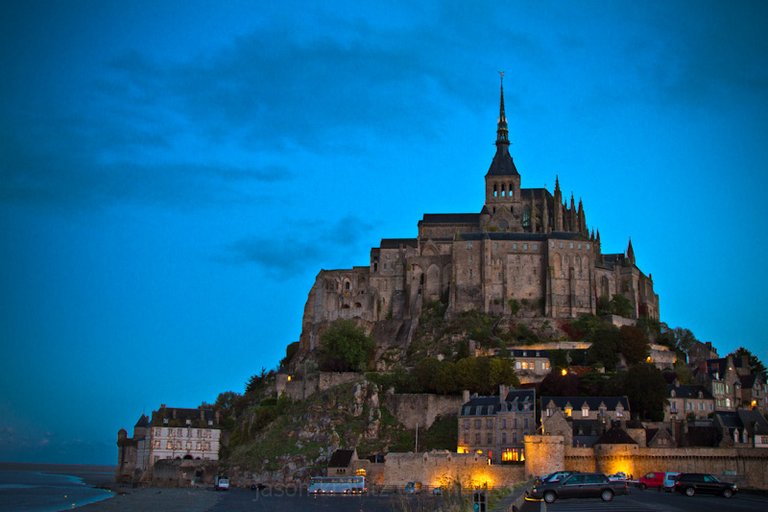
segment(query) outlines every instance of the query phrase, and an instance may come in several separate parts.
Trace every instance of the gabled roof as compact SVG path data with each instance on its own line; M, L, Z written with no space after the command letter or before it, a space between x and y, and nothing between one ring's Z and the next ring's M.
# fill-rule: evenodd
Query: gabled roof
M149 418L146 414L142 414L139 419L135 425L135 427L148 427L149 425Z
M353 450L341 449L337 449L332 455L329 461L328 466L330 468L344 468L349 467L352 460L353 455L355 451Z

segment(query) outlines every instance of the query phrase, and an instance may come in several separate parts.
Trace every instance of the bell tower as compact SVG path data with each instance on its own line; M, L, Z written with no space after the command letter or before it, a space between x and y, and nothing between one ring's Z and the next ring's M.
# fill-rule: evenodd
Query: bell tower
M505 113L503 83L504 72L500 72L501 81L500 90L500 112L497 125L496 153L485 177L485 211L494 217L503 212L508 214L504 217L519 218L522 213L522 207L520 187L521 178L509 152L509 142L507 122ZM510 224L508 229L517 230Z

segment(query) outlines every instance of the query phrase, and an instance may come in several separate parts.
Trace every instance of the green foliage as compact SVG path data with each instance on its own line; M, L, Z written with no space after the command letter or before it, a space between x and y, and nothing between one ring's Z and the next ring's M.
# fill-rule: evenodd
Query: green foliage
M551 366L553 372L560 369L566 368L569 366L568 361L568 355L567 351L560 349L549 351L550 366Z
M674 365L674 369L675 375L679 383L683 385L688 385L692 383L693 379L692 372L690 368L682 358L678 358Z
M267 371L263 366L260 372L261 373L251 376L246 384L245 394L251 401L262 395L268 389L270 384L274 382L275 374L274 370Z
M597 315L606 315L611 313L611 303L610 298L605 295L601 295L598 299L597 304Z
M596 331L600 330L612 325L611 323L597 316L585 314L580 316L570 324L572 325L569 330L567 324L563 324L561 327L574 340L587 340L591 338Z
M419 451L442 450L455 451L458 441L458 421L456 415L447 415L445 416L438 416L430 427L425 431L419 433Z
M384 391L394 387L395 393L416 393L420 391L419 385L415 376L415 372L409 372L402 368L398 368L393 371L388 373L374 372L367 373L366 377L368 381L375 383Z
M732 355L734 359L739 359L743 356L747 356L750 370L753 374L762 376L764 382L768 377L768 372L763 364L758 357L753 354L747 349L743 347L740 347L730 355Z
M448 360L440 361L434 358L428 358L419 362L414 370L414 376L419 392L446 394L457 394L466 389L485 395L490 395L496 393L500 384L519 386L519 381L514 370L514 360L496 357L483 357L479 358L467 357L454 363Z
M607 371L615 369L618 358L620 336L619 331L615 326L608 324L604 324L592 334L591 339L592 345L587 351L587 359L589 363L596 366L603 365Z
M375 349L375 343L368 335L351 320L336 320L321 336L321 342L318 356L321 370L328 371L364 371Z
M612 314L628 318L632 316L633 309L630 300L622 294L614 294L610 301L610 311Z
M663 421L663 409L666 402L667 392L667 386L661 371L652 364L642 363L633 366L625 373L623 381L623 388L629 400L632 412L637 419L655 421Z
M578 395L579 378L575 374L569 373L564 376L559 372L553 371L544 378L540 384L539 392L541 396L573 396Z
M513 298L508 301L508 303L511 316L516 316L519 311L521 307L520 303L515 299Z
M619 347L620 351L625 357L626 362L629 366L645 361L650 352L650 347L646 335L640 328L633 326L622 326L619 330L620 340Z

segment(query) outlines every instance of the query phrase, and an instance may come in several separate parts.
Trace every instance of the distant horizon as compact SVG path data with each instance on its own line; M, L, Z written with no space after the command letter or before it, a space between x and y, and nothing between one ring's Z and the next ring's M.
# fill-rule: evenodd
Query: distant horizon
M760 262L767 243L759 226L768 216L768 33L764 29L768 3L752 0L727 5L715 0L652 2L586 0L575 5L554 0L462 3L393 1L383 10L379 4L348 0L316 5L297 0L264 5L238 0L215 6L202 0L111 2L41 0L0 4L0 99L0 286L4 297L0 317L0 423L0 459L102 465L117 458L116 433L163 404L193 408L227 391L242 393L250 376L277 366L288 344L300 338L305 301L320 269L369 265L370 251L383 238L414 238L423 213L479 212L484 202L484 177L494 156L500 70L504 70L505 105L511 151L524 188L553 187L557 175L564 197L582 198L589 229L599 229L605 253L622 253L631 239L639 268L653 277L663 323L690 329L701 342L712 341L721 357L743 345L766 364L768 345L763 336L761 291L768 286L768 267Z

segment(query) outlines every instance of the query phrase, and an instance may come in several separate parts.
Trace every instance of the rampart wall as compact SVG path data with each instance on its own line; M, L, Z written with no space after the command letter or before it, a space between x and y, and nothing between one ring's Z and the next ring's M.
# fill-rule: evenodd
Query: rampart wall
M593 448L576 448L563 446L562 436L525 436L526 461L525 470L527 477L539 475L563 469L590 472L595 471L610 474L622 471L636 478L651 471L703 472L713 474L726 480L736 481L742 486L761 489L768 489L768 448L642 448L635 445L622 444L612 445L598 445Z
M434 451L426 453L389 453L385 460L382 485L403 488L407 482L419 482L428 487L444 486L449 488L459 482L463 489L468 489L487 486L489 488L512 485L524 481L525 469L523 465L489 465L486 456L474 454L459 454L446 451Z

